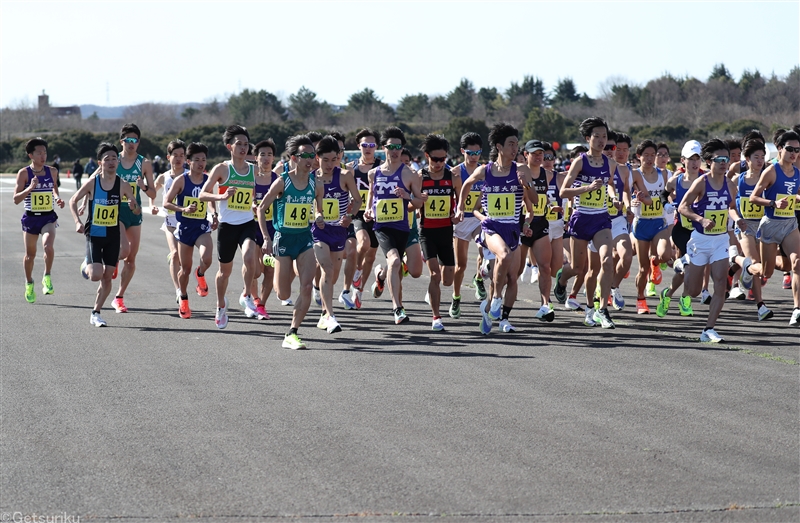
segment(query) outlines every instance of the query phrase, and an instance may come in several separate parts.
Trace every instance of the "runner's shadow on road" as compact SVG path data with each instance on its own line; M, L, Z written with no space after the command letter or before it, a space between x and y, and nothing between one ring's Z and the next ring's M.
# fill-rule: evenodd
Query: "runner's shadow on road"
M340 344L348 346L339 348L313 349L316 350L324 350L340 352L372 353L376 354L402 356L435 356L440 357L469 358L519 359L533 359L536 357L529 355L504 355L493 353L483 353L464 351L452 351L442 352L427 350L393 349L385 349L363 346L350 346L350 343L343 340ZM329 344L334 344L336 340L331 340Z

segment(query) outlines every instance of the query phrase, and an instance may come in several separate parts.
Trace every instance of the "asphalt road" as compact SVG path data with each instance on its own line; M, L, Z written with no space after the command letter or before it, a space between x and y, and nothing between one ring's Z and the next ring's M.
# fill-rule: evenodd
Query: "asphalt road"
M619 326L614 332L583 327L581 315L559 310L553 324L534 320L538 289L526 283L511 317L519 333L479 335L477 304L466 298L461 320L444 319L448 331L433 334L424 301L426 279L408 281L404 290L411 323L396 327L391 320L388 298L367 298L361 311L338 311L344 332L331 336L314 328L314 312L300 330L309 351L290 351L279 348L292 311L270 298L271 321L249 320L233 305L229 327L219 332L213 325L213 297L192 297L193 319L179 319L165 261L167 249L158 217L146 216L137 273L126 296L129 314L103 313L110 326L100 330L87 324L96 285L82 279L78 270L85 246L65 209L56 241L53 296L39 296L34 306L24 302L20 208L11 204L10 183L0 181L0 288L0 415L0 519L62 515L87 520L162 520L249 521L283 519L325 521L360 516L362 520L511 521L800 521L799 330L788 327L792 296L771 281L765 293L777 317L758 324L753 303L727 303L717 330L727 339L715 347L697 343L707 307L695 304L696 318L637 317L631 309L613 315ZM228 293L229 302L236 303L239 284L237 264ZM624 283L623 294L633 303L633 279ZM38 295L43 264L39 257L34 272Z

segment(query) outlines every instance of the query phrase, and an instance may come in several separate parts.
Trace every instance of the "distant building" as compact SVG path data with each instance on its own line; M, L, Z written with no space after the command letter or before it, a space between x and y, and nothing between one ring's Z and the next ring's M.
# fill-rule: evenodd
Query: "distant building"
M80 106L56 107L50 106L49 100L49 96L43 91L41 95L38 96L38 109L40 113L46 113L56 117L74 117L78 119L82 119Z

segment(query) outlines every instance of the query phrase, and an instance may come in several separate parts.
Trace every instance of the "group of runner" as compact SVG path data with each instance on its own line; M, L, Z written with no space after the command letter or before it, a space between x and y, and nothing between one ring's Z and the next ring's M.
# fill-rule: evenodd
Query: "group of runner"
M415 173L402 129L391 126L379 134L366 128L355 135L362 156L350 165L343 162L345 137L339 133L295 135L286 142L284 159L274 165L278 150L270 138L253 144L246 128L232 124L222 136L231 158L207 171L207 146L174 140L166 148L170 169L154 180L151 163L136 151L142 134L134 123L123 126L118 144L102 143L97 150L99 168L68 202L78 232L86 235L86 256L80 268L83 276L99 283L89 323L98 327L107 325L100 314L122 262L118 289L111 303L117 313L127 312L123 296L134 274L141 237L142 191L152 200L163 190L164 225L169 251L169 266L180 318L191 318L188 285L193 273L198 296L209 294L206 273L212 265L215 229L218 269L215 276L216 328L225 329L230 318L226 294L237 249L242 257L242 290L238 302L247 318L270 319L264 305L273 289L283 305L294 305L292 321L281 345L289 349L306 348L297 333L314 300L322 308L317 327L331 333L342 331L334 310L334 289L344 266L344 284L337 301L347 310L362 308L362 293L374 274L371 293L377 299L388 289L395 324L408 322L401 285L405 276L420 277L425 264L430 277L425 301L430 305L433 331L444 331L442 286L453 288L448 317L460 319L471 244L478 244L478 257L472 282L481 312L480 333L516 331L509 319L518 294L518 283L531 275L538 284L542 303L534 317L550 323L556 314L551 295L568 309L584 312L584 325L616 328L608 307L621 311L626 305L619 288L637 255L637 313L650 314L646 296L658 296L657 316L664 317L680 287L679 314L693 316L692 299L699 296L710 307L701 342L722 342L714 327L729 293L742 300L752 294L760 321L774 316L762 300L762 287L778 267L789 277L794 303L790 326L800 326L800 168L800 139L797 128L776 132L777 160L767 162L765 138L756 130L740 141L687 141L681 152L681 170L668 171L669 147L646 140L634 149L641 167L629 164L631 137L610 130L601 117L584 120L578 130L588 145L574 148L568 172L556 172L554 145L537 139L521 145L519 131L505 122L493 126L488 136L489 162L481 165L484 141L477 133L465 133L459 144L464 161L451 169L447 164L450 145L442 135L428 134L421 145L428 165ZM36 302L32 271L40 237L44 251L43 293L54 293L50 275L58 207L65 207L47 162L47 142L37 137L25 145L32 164L18 172L14 201L25 206L22 224L25 247L26 301ZM675 269L670 285L656 292L668 265ZM379 247L387 263L374 265ZM292 283L299 279L299 293L292 301ZM577 301L581 287L585 287L585 305ZM376 158L379 147L386 153L384 162Z

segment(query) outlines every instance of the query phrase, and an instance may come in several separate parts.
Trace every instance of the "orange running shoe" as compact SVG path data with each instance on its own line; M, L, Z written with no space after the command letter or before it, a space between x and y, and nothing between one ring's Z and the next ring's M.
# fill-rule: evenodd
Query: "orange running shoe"
M180 299L179 314L182 319L187 319L191 318L191 311L188 303L188 299Z
M637 299L637 314L650 314L650 310L647 304L646 299Z
M658 263L656 263L655 259L651 259L651 281L657 285L662 284L662 272Z
M204 297L208 295L208 286L204 275L202 276L199 275L199 267L195 269L195 274L197 281L196 291L199 296Z
M112 302L112 305L116 312L117 313L127 313L128 311L127 307L125 305L122 297L117 298L116 296Z
M118 267L119 263L116 264L114 271L112 275L112 279L116 279L118 275Z

